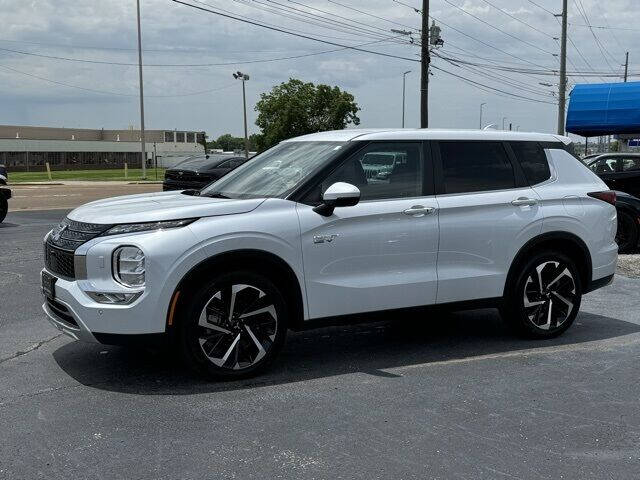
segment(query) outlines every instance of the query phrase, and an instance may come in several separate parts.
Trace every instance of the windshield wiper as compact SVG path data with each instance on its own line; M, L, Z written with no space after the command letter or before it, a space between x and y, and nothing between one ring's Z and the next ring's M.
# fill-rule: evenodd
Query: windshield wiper
M202 195L203 196L211 198L218 198L225 199L229 199L232 197L229 197L219 192L213 192Z

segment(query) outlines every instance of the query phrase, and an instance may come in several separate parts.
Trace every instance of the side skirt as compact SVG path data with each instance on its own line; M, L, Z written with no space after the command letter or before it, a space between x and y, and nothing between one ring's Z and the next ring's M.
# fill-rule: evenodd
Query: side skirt
M303 321L290 328L294 331L303 331L331 326L335 326L365 323L370 323L409 316L432 314L444 311L456 311L473 310L491 308L499 308L503 302L501 297L490 298L433 305L376 311L345 315L320 318Z

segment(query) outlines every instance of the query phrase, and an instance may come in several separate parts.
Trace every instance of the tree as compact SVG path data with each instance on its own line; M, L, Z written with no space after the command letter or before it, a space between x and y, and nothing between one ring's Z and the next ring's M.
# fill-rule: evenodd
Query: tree
M225 151L232 151L240 149L244 149L244 137L235 137L229 134L222 135L216 140L217 148L221 149Z
M262 131L258 138L260 151L272 146L283 140L300 135L330 130L343 129L350 124L359 125L360 121L357 114L360 109L355 101L354 96L336 87L321 84L305 83L300 80L291 78L288 82L284 82L276 86L268 93L263 93L255 108L258 113L256 124Z

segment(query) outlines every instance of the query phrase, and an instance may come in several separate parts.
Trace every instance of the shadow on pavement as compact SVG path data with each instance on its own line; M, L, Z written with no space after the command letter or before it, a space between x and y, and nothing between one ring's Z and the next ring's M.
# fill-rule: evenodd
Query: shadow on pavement
M640 325L589 313L581 313L574 324L563 336L550 340L541 341L518 339L506 328L494 309L445 314L437 322L428 318L413 318L400 321L388 321L369 324L333 327L289 334L287 342L279 357L267 372L260 377L234 382L207 382L181 365L178 354L168 351L158 352L70 342L53 353L54 359L65 372L82 384L109 391L148 395L182 395L213 392L282 384L351 373L362 372L378 376L393 378L398 375L380 370L392 368L536 348L571 345L623 336L640 331Z

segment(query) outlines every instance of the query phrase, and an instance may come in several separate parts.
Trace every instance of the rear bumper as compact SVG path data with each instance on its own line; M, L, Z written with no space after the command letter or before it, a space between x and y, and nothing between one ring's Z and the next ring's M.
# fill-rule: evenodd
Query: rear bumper
M588 293L598 289L606 286L612 283L614 278L614 274L594 280L591 281L590 284L585 287L584 293Z

